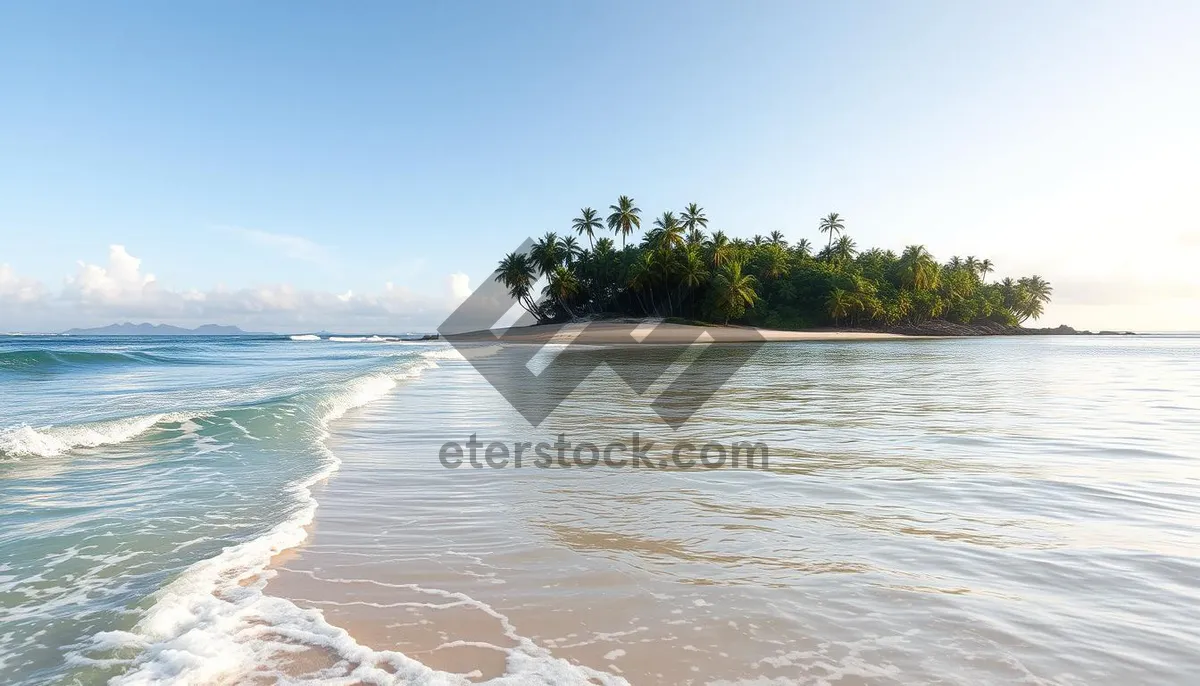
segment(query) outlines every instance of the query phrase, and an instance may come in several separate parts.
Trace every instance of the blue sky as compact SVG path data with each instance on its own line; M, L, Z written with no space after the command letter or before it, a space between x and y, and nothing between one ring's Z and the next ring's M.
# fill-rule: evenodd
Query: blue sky
M213 321L255 328L384 331L433 328L447 309L526 236L566 230L582 205L604 209L621 193L633 195L648 216L695 201L706 207L713 226L744 237L779 229L790 238L815 237L818 217L840 211L859 247L924 243L938 258L969 254L994 260L998 277L1039 273L1055 285L1056 298L1042 322L1098 328L1200 329L1200 204L1194 200L1200 184L1200 5L1193 3L805 3L791 2L462 3L143 2L5 3L0 16L0 329L50 329L130 318L191 325Z

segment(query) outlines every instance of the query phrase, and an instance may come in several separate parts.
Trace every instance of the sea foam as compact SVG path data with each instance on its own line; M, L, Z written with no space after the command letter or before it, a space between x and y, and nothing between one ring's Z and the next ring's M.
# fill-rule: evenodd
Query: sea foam
M140 436L161 422L174 421L183 421L192 415L167 413L140 416L76 425L53 426L36 428L27 425L0 430L0 457L18 458L25 457L53 457L77 448L89 448L122 443Z
M303 609L285 599L264 594L265 585L276 573L268 568L273 557L304 542L318 505L310 489L336 472L342 462L324 446L329 423L387 394L403 379L412 378L437 365L436 360L455 357L452 351L434 350L395 368L355 379L318 402L315 408L320 430L318 448L324 459L317 472L289 487L289 493L299 505L294 514L262 536L224 549L219 555L193 565L155 595L155 602L131 631L112 631L96 634L88 647L68 658L75 664L127 665L129 670L109 682L116 685L199 684L249 681L258 677L278 683L383 684L471 684L466 676L437 671L401 653L364 647L342 628L329 624L319 610ZM504 617L505 628L520 646L509 653L507 674L490 682L494 684L626 684L623 678L581 667L555 657L529 639L518 636ZM287 670L292 657L305 647L328 651L336 657L341 668L324 669L318 675L296 676ZM92 650L117 655L130 649L138 652L135 658L87 657Z
M402 340L395 337L383 337L376 335L370 336L346 337L332 336L328 339L333 342L350 343L373 342L371 343L384 342L392 342Z

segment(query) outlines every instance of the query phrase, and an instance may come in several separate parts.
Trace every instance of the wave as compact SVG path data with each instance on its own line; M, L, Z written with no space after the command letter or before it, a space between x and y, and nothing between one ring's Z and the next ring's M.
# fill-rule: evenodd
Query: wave
M406 338L399 336L382 336L378 335L362 336L331 336L323 339L319 335L311 334L305 334L303 335L291 335L287 337L293 341L326 341L340 343L380 343L384 342L391 343L399 342L410 343L423 343L427 341L410 338Z
M35 428L27 425L0 430L0 456L16 459L24 457L53 457L78 448L91 448L122 443L133 439L147 432L159 423L184 421L195 416L184 413L161 413L82 424Z
M455 359L454 350L431 350L392 368L356 378L318 401L313 408L319 434L315 445L323 460L315 473L287 488L299 506L291 517L259 537L224 549L219 555L193 565L155 595L154 603L132 630L101 632L93 637L88 647L69 656L70 663L129 668L108 682L117 686L160 684L201 684L252 681L257 677L278 683L473 684L465 676L438 671L397 651L375 650L359 643L347 631L326 621L321 610L301 608L287 599L265 594L265 587L274 573L269 567L276 556L303 543L318 507L311 488L336 473L342 462L325 446L330 424L353 410L385 396L403 379L417 377L443 359ZM627 684L622 678L569 663L512 631L517 647L509 653L507 674L491 684ZM331 653L336 664L313 674L297 675L294 670L296 653L310 649ZM85 654L94 650L106 656L127 655L132 648L138 654L132 658L117 657L91 658Z
M376 335L370 336L347 337L331 336L328 340L335 342L391 342L400 341L403 339L396 337L383 337Z
M61 455L77 448L113 445L143 437L156 427L199 417L224 418L239 428L240 413L251 407L281 406L310 430L303 432L318 461L314 469L286 487L279 504L288 518L252 539L227 547L215 556L190 565L152 596L152 604L130 630L99 632L67 653L68 664L118 671L111 684L200 684L250 681L257 677L284 683L470 684L463 676L438 671L396 651L378 651L358 643L346 630L326 622L320 610L305 610L286 599L265 594L275 556L304 542L318 505L311 491L340 468L341 462L325 445L330 425L353 410L385 396L404 380L417 377L447 359L462 359L455 350L447 347L405 354L368 373L315 390L263 400L247 406L223 407L189 413L164 413L67 426L37 428L24 426L0 432L0 454L16 457ZM496 684L555 683L621 684L625 681L572 665L513 632L518 647L510 650L508 674ZM298 648L328 652L345 673L333 674L328 667L315 674L297 675L294 670Z
M102 632L92 637L88 650L102 651L136 649L140 655L132 660L112 659L94 660L76 652L68 660L77 664L129 665L129 671L110 682L122 684L185 683L208 683L241 670L251 671L261 662L262 636L257 644L253 638L262 631L263 622L305 635L305 627L316 628L312 636L324 636L321 646L346 634L322 622L319 613L304 611L285 600L263 595L268 565L274 556L301 543L306 537L306 527L312 523L317 505L310 488L335 473L341 461L324 447L328 423L387 394L400 379L436 365L433 360L420 358L398 368L358 377L317 400L313 409L319 433L317 445L323 461L313 475L288 487L288 494L301 505L293 516L259 537L227 548L215 557L194 564L156 594L154 604L131 631ZM143 431L156 423L161 415L144 418L139 426ZM26 438L31 430L25 427L19 431ZM125 435L134 435L134 426Z
M81 448L92 448L119 444L135 439L161 423L178 422L204 415L233 411L246 406L224 406L185 412L164 412L77 424L36 427L25 425L0 429L0 458L53 457ZM328 422L341 417L348 410L380 397L393 388L400 379L408 378L422 369L436 365L435 360L456 358L457 354L451 349L428 351L417 360L403 363L400 368L359 377L348 381L342 389L322 396L316 401L321 413L320 421ZM166 359L147 353L109 353L71 352L72 356L101 364L110 358L131 355L157 360ZM296 393L257 399L250 405L257 406L296 398ZM42 354L49 351L23 351L16 354L27 358L43 360ZM12 359L17 355L2 353Z
M141 351L114 352L35 349L34 350L0 351L0 370L20 372L47 372L73 370L81 368L115 365L207 364L209 363L195 358L183 358Z

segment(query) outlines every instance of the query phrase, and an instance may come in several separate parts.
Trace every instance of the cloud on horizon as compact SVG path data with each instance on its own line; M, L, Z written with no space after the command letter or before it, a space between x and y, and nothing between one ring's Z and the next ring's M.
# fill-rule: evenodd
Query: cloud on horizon
M93 326L134 319L188 326L210 323L238 325L247 330L273 330L284 332L325 329L341 331L389 333L416 330L432 330L470 291L468 278L461 272L447 276L438 293L420 293L387 282L379 293L337 293L300 289L285 283L230 289L220 285L208 290L176 290L165 286L152 274L143 272L142 260L130 254L123 245L110 245L106 265L78 262L75 274L66 278L61 290L53 293L36 280L18 275L8 264L0 265L0 329L19 331L56 331L79 326Z
M4 312L3 307L7 302L16 305L21 305L38 301L45 295L42 285L34 279L18 276L9 264L0 264L0 312Z

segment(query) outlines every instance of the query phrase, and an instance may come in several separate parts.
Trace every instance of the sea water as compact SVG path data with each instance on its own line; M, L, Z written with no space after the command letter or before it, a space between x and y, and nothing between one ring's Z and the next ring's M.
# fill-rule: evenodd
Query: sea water
M0 338L0 674L4 683L821 683L1187 683L1200 669L1200 337L1166 335L768 344L682 428L665 427L618 377L601 369L539 427L531 427L449 346L366 337L104 338ZM769 468L447 468L438 461L440 445L476 433L486 440L621 439L634 429L663 444L757 440L771 447Z

